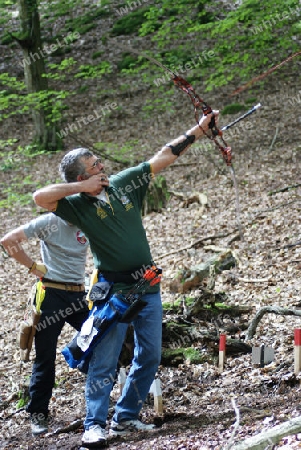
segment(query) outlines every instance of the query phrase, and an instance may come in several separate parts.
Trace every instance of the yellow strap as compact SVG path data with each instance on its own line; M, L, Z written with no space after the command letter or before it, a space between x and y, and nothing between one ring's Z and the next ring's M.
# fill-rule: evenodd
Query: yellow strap
M41 280L37 282L36 289L36 312L39 313L41 312L41 306L45 296L45 287L42 282Z
M47 272L47 270L46 266L42 263L37 263L36 266L35 270L36 268L36 270L42 272L45 276Z
M86 299L88 302L88 306L89 310L91 310L93 306L93 302L94 301L90 300L90 294L92 287L98 280L98 269L94 269L91 275L90 280L90 285L88 293L86 297Z

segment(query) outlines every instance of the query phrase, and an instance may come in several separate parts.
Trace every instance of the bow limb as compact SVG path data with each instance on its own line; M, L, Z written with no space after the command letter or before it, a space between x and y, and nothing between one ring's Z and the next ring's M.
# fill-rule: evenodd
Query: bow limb
M242 92L244 90L250 87L256 82L264 78L277 69L295 57L301 54L301 51L298 51L280 63L272 67L268 70L260 75L252 79L248 82L240 87L230 94L230 96L232 96Z
M221 152L223 158L227 165L230 166L232 165L232 158L231 149L224 140L222 136L222 131L218 129L216 124L214 114L212 117L211 122L209 126L211 133L206 132L199 124L200 120L200 116L199 111L201 110L204 115L211 114L212 110L211 106L202 99L195 91L192 85L186 80L178 75L170 69L154 58L144 53L131 49L131 51L149 60L158 66L166 72L167 72L176 87L178 88L188 95L193 105L194 109L194 114L196 122L206 137L214 142ZM219 139L221 143L217 140Z

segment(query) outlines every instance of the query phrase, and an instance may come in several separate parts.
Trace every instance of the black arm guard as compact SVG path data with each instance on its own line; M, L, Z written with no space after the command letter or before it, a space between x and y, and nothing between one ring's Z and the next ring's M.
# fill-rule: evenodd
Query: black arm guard
M189 135L185 134L185 140L179 143L174 146L170 144L166 144L166 146L171 148L172 153L176 156L180 156L181 152L185 150L186 149L188 145L192 144L195 140L195 136L193 135Z

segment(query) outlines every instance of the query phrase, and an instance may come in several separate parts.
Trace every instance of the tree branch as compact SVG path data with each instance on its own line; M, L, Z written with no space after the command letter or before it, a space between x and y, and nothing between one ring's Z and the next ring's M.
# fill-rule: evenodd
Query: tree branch
M230 450L233 445L234 441L234 437L237 431L240 424L240 413L239 409L236 405L235 401L232 397L231 402L236 416L236 420L228 443L222 450Z
M261 319L265 314L269 313L273 313L279 315L290 315L301 316L301 310L295 310L274 306L265 306L267 307L262 307L256 314L254 318L251 322L247 330L246 336L246 340L248 340L252 339L255 333L257 327Z
M58 428L52 432L46 434L45 437L48 437L60 434L61 433L66 433L77 430L79 428L83 425L83 419L78 419L63 427Z
M272 191L269 192L268 195L271 196L278 193L285 192L290 190L295 189L301 186L300 182L299 184L296 184L284 187L285 188L282 188Z

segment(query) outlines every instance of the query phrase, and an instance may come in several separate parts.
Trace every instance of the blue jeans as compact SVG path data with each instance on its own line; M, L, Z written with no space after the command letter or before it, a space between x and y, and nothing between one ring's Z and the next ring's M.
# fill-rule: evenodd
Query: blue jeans
M26 409L31 415L36 414L43 414L47 417L49 412L48 407L51 398L55 380L55 362L58 338L65 323L67 322L77 330L80 330L82 324L88 316L89 311L86 302L84 298L85 292L73 292L47 287L45 293L45 297L42 306L42 312L40 320L37 326L37 331L35 337L35 346L36 356L33 366L29 389L30 397L30 401Z
M162 329L162 305L160 292L153 294L145 294L142 298L149 302L132 323L134 328L134 355L130 371L121 396L117 402L113 419L118 422L125 420L137 419L155 376L161 359ZM108 413L110 394L116 374L116 370L119 356L127 330L128 324L118 323L104 338L95 348L90 361L86 384L86 418L84 424L86 429L95 424L105 427Z

